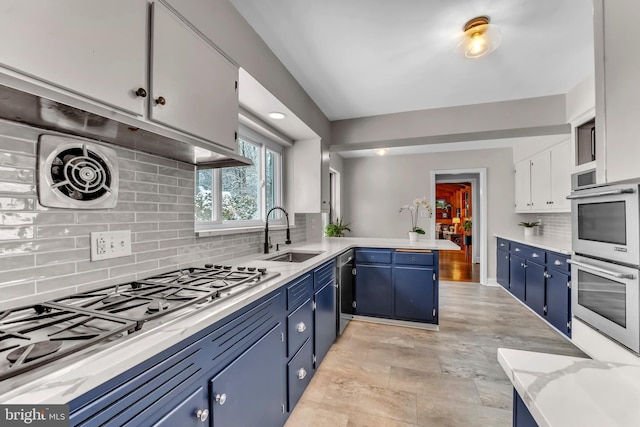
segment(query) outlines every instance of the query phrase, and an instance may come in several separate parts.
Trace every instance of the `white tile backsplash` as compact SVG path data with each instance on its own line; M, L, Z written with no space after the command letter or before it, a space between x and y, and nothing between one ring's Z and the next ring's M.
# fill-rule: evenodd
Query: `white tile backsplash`
M68 210L44 208L38 204L36 189L37 140L38 130L29 127L27 132L18 132L11 123L1 122L0 127L0 309L44 301L63 294L141 278L180 267L203 264L262 252L264 235L262 230L219 236L196 238L194 228L194 166L184 163L114 146L118 156L120 179L120 190L117 207L106 210ZM96 262L90 262L89 235L91 231L123 230L128 228L132 233L132 256ZM306 215L299 214L294 217L295 226L291 231L292 242L306 241ZM285 230L270 230L273 242L284 242ZM23 139L14 136L24 133Z
M544 213L542 214L529 214L528 217L534 217L530 221L540 220L541 222L539 233L541 235L547 236L562 240L571 240L571 213Z

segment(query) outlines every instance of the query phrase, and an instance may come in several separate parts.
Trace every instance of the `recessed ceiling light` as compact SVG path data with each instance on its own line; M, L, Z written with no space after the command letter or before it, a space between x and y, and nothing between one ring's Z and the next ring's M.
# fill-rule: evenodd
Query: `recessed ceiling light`
M389 151L385 148L383 148L375 150L375 153L379 156L383 156Z
M268 116L273 119L278 120L279 120L283 119L287 117L285 113L274 111L276 112L272 112L268 113Z

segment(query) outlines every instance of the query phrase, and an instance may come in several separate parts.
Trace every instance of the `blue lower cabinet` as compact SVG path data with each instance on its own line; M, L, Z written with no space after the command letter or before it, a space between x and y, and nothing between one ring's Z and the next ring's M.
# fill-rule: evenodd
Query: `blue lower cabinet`
M392 265L376 265L358 264L356 269L355 284L355 288L356 304L355 313L359 315L369 315L389 318L393 316L393 308L392 299L393 295L392 286Z
M517 392L514 387L513 394L513 427L539 427L528 409Z
M315 367L319 366L330 348L335 341L336 337L336 292L335 281L331 281L315 293L314 297L315 301L314 322L314 353L316 357L315 363Z
M428 322L433 322L435 315L435 290L434 269L408 266L395 266L394 271L393 285L394 293L394 317L398 319L404 320Z
M172 409L161 419L157 422L153 424L153 427L173 427L177 426L186 427L201 427L203 423L207 422L210 415L209 408L206 397L204 387L199 387L198 389Z
M571 331L570 327L571 313L570 309L571 303L570 299L571 291L569 287L570 275L554 270L548 270L546 283L547 307L546 320L567 336L571 337Z
M511 254L510 259L510 292L515 296L522 301L525 301L525 290L526 270L524 266L526 261L524 258L514 254Z
M306 340L312 336L314 319L313 302L309 299L293 312L287 316L287 356L290 357L294 355Z
M506 289L509 289L509 252L504 250L498 249L497 252L497 282Z
M313 364L312 343L309 339L287 365L288 404L288 411L291 412L307 387L313 375Z
M283 407L285 399L284 344L282 337L284 336L284 327L279 324L210 381L209 395L212 411L213 427L233 427L237 426L252 427L278 427L283 425Z
M527 261L525 271L525 284L526 288L525 299L525 303L540 316L544 316L545 298L545 266L531 261Z

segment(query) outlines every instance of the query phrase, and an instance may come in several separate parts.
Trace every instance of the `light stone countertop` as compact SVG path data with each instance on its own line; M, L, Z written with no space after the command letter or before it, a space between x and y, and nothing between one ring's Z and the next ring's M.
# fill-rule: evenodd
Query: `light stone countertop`
M635 427L640 425L640 366L619 364L588 359L500 348L498 352L498 361L540 427Z
M534 246L546 250L557 252L568 255L572 255L572 247L570 239L559 239L549 236L542 235L538 236L529 236L525 237L522 235L515 237L511 235L497 233L493 235L496 237L501 238L519 243Z
M208 306L188 315L160 322L160 326L123 337L105 349L92 347L51 363L46 366L0 382L0 404L65 404L94 388L209 326L286 284L292 279L313 269L351 248L362 247L405 249L460 250L459 246L447 240L421 240L411 244L408 239L364 238L324 238L320 240L285 246L281 252L292 250L307 251L322 251L320 255L301 263L275 262L262 260L279 252L273 251L268 255L258 254L228 260L228 264L267 267L269 271L281 273L280 275L237 295L214 302Z

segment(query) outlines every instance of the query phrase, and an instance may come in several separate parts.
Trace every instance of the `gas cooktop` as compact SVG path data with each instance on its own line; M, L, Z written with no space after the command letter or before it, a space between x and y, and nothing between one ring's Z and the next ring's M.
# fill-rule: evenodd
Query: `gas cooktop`
M279 275L262 268L206 264L203 268L191 267L160 274L146 279L102 288L87 292L69 295L46 303L0 311L0 381L47 364L63 357L99 343L107 344L141 329L151 321L172 313L175 318L207 307L219 300L242 292ZM182 310L192 305L194 310Z

